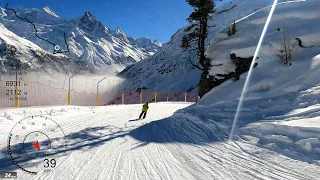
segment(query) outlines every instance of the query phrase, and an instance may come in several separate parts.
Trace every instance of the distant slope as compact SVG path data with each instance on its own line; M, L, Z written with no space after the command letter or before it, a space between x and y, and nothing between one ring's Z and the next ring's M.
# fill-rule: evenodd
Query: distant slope
M152 55L158 51L162 46L162 44L156 40L151 40L145 37L141 38L139 38L135 41L138 46L145 49Z

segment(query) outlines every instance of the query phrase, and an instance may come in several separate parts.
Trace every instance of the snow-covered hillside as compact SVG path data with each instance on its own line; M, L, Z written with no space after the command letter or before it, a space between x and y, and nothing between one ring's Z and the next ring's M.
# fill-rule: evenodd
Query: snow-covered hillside
M64 33L66 33L68 44L69 44L70 52L65 54L73 58L84 61L96 68L111 69L115 72L120 71L127 66L141 60L149 57L161 47L161 43L146 39L142 43L140 39L136 39L126 35L121 29L111 30L106 27L96 18L89 12L85 12L83 16L71 20L67 20L58 16L48 7L41 9L27 9L19 7L12 9L16 10L19 17L26 18L35 24L41 37L50 41L60 46L62 50L66 50L67 48L64 42ZM53 46L49 43L38 38L34 34L35 30L31 24L16 17L13 11L4 9L0 7L0 23L2 24L8 29L19 36L27 39L36 44L46 51L53 52Z
M289 68L281 66L276 60L268 60L261 64L253 72L246 93L244 100L244 104L240 111L240 115L236 125L234 139L248 141L253 144L275 151L297 160L320 165L320 81L318 77L320 76L320 54L311 58L298 60ZM209 124L215 125L218 123L220 128L224 129L230 134L241 92L243 89L247 74L243 74L240 80L235 82L231 80L227 81L211 91L200 100L197 105L183 111L187 113L195 114L201 117L200 121L195 121L205 127Z
M320 18L317 11L320 4L320 1L309 0L305 1L294 1L278 4L272 18L259 53L259 60L256 62L264 64L267 61L274 61L276 58L276 54L284 35L288 41L295 43L297 47L294 57L298 62L305 59L310 59L319 54L320 50L320 32L319 30L320 26L318 22ZM222 66L215 66L211 68L211 72L210 74L219 78L218 74L227 74L235 71L235 67L230 57L230 54L234 54L238 57L247 58L253 56L266 20L271 8L267 8L248 17L244 17L237 24L238 31L235 35L228 37L226 28L221 32L211 41L205 55L211 60L211 64L222 64ZM315 46L311 48L305 48L299 47L296 38L301 39L303 46Z
M317 11L320 2L316 0L308 0L279 4L276 8L274 16L270 24L259 55L259 64L253 71L245 94L243 107L239 110L240 115L236 124L234 139L247 142L282 154L290 158L320 166L320 160L320 87L320 29L319 21L320 15ZM239 81L228 80L221 85L213 89L200 100L197 105L188 108L183 112L199 115L201 119L196 121L200 126L218 126L230 133L240 98L247 77L247 72L241 76ZM220 52L219 63L223 63L224 69L214 69L211 73L222 73L232 69L228 58L222 58L230 54L232 49L238 56L247 57L251 56L260 31L257 25L265 23L265 15L269 13L268 9L261 12L249 17L238 23L239 32L232 38L228 38L225 31L219 34L212 43L216 46L209 47L207 51L208 56ZM290 68L283 65L273 56L278 38L277 28L286 28L286 38L300 38L306 46L315 45L309 48L298 48L295 56L295 60Z
M193 89L197 90L198 82L200 78L200 71L192 66L186 58L185 60L186 55L180 46L182 37L186 34L184 33L185 26L176 32L172 37L169 42L164 45L155 55L150 58L137 63L135 65L127 67L120 75L128 79L127 83L133 90L138 89L140 85L150 90L164 89L162 88L178 91L192 91ZM271 0L234 0L221 6L216 9L216 13L209 25L214 27L209 28L209 32L206 44L209 46L212 39L219 33L227 27L234 21L236 21L243 17L250 15L263 9L271 5L275 1ZM264 23L257 25L261 29L260 33L261 33ZM241 31L245 31L248 29L244 29ZM278 2L284 2L283 0Z

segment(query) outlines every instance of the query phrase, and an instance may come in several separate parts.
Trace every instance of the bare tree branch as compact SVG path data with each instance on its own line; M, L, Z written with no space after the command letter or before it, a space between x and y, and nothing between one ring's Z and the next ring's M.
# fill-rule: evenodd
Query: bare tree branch
M187 57L191 65L192 65L202 71L205 69L203 68L202 68L196 64L192 62L192 61L189 55L188 57Z
M293 41L286 37L285 31L283 30L282 38L280 38L279 43L278 42L279 47L276 51L275 57L284 65L288 67L289 66L291 66L293 61L294 61L294 57L296 52L297 43L294 42L296 41Z

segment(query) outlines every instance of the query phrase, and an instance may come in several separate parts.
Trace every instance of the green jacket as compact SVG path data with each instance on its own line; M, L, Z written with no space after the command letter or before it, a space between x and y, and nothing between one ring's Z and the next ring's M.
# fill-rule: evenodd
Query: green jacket
M142 111L147 112L148 108L148 103L145 103L142 108Z

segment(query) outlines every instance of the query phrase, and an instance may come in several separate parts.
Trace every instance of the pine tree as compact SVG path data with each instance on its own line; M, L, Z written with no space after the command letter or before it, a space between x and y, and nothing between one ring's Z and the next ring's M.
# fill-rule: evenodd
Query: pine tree
M232 35L235 35L237 31L236 24L235 20L232 26Z
M228 30L228 35L229 37L232 36L232 32L230 26Z
M195 9L189 16L187 20L190 24L185 30L185 32L190 32L182 38L181 45L185 52L189 53L194 50L197 54L198 62L194 63L188 54L188 58L190 63L195 67L202 71L201 78L199 84L199 94L201 97L206 93L211 90L208 86L207 75L209 74L210 64L210 60L205 57L205 41L207 37L208 33L208 21L212 18L212 14L214 13L215 4L213 0L186 0L187 3Z

